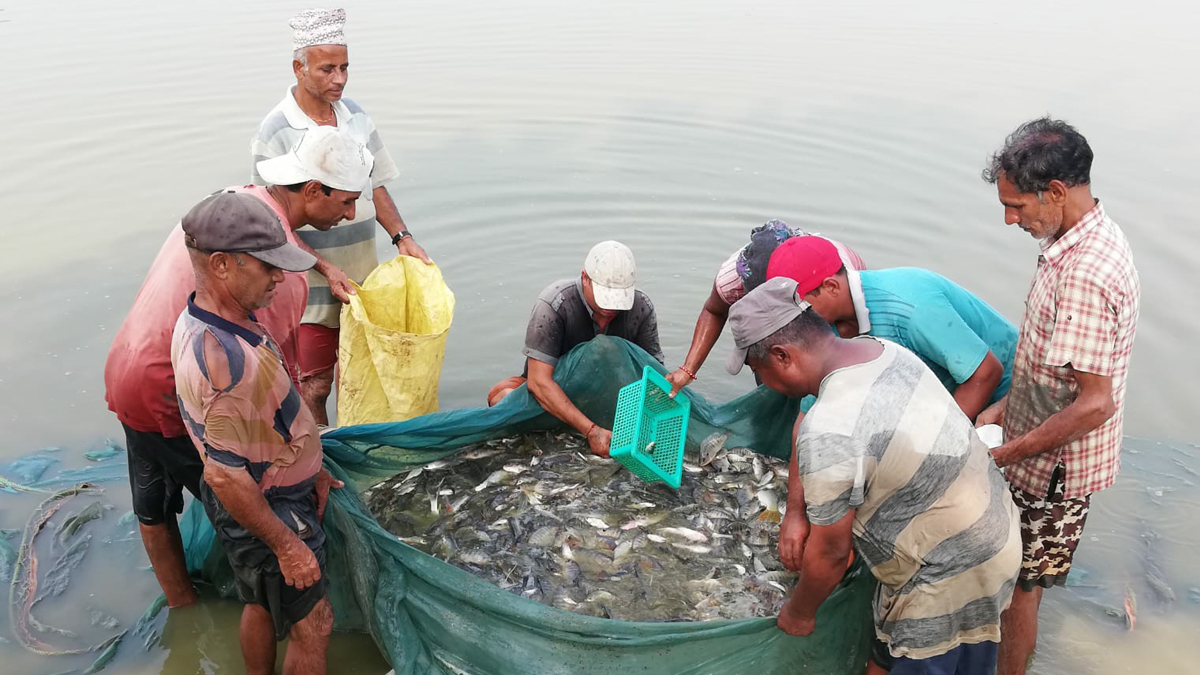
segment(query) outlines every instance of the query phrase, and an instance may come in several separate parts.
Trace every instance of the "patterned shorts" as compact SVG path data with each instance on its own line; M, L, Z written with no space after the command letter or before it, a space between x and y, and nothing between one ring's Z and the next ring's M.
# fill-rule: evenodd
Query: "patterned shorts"
M1063 466L1059 465L1055 470L1047 497L1037 497L1016 488L1011 488L1014 501L1020 513L1020 525L1023 547L1022 565L1018 578L1018 586L1029 592L1036 586L1047 588L1058 585L1064 585L1072 564L1072 558L1080 539L1089 509L1090 496L1064 500Z

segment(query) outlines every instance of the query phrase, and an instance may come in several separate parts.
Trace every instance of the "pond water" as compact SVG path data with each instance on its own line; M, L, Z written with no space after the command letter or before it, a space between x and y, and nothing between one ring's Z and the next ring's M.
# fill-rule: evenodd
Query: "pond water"
M519 370L525 319L537 292L552 280L576 274L591 243L613 237L634 248L641 287L655 300L669 365L681 361L716 267L763 221L777 217L836 237L854 247L872 267L919 266L945 273L1018 322L1038 249L1025 233L1005 226L994 189L978 178L985 159L1017 123L1046 112L1073 121L1095 149L1094 190L1131 240L1141 275L1143 307L1128 390L1125 467L1117 486L1095 497L1072 588L1048 593L1035 673L1183 671L1200 655L1200 533L1200 452L1194 414L1200 358L1185 342L1200 330L1190 252L1200 251L1200 232L1189 209L1196 189L1186 169L1200 150L1194 119L1200 84L1177 73L1200 56L1194 7L1177 2L1012 2L1002 6L932 0L909 3L859 2L444 2L347 2L352 63L348 95L370 111L403 172L391 191L416 237L441 266L459 301L441 382L443 408L478 406L492 382ZM82 454L121 429L103 403L102 369L107 348L166 232L200 196L248 178L250 134L291 81L288 17L304 6L280 1L160 3L139 1L24 0L0 9L0 50L9 66L10 112L0 132L6 261L0 273L0 314L10 317L0 336L0 463L46 446L60 446L63 466L83 466ZM174 674L239 669L235 603L208 601L169 617L163 638L150 652L122 648L112 669ZM67 598L48 603L44 618L69 623L81 604L103 607L127 626L159 592L136 540L85 561ZM383 673L387 667L363 636L336 636L330 651L341 672ZM696 386L705 395L726 400L754 386L749 374L729 378L719 367L731 342L724 338ZM29 655L14 642L0 643L6 672L60 673L84 662ZM0 528L21 527L39 499L0 493ZM1138 597L1139 620L1132 632L1106 610L1121 607L1128 587ZM119 481L104 485L115 514L128 510L128 489ZM1157 569L1176 597L1169 603L1145 579Z

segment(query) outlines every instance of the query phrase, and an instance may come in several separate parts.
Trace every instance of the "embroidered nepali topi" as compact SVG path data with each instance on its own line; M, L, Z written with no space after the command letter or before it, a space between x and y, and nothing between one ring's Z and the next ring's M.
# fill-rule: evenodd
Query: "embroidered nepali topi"
M298 50L315 45L346 45L344 30L346 15L343 8L328 10L319 8L305 10L296 15L289 20L289 25L293 30L293 49Z

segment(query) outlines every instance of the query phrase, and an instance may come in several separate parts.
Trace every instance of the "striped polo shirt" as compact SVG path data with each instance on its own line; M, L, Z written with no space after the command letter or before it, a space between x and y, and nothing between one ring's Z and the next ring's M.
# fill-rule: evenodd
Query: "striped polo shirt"
M339 225L326 232L307 226L297 230L297 235L321 256L340 269L353 281L360 284L378 264L375 246L376 214L370 195L365 193L356 203L356 222ZM283 98L265 117L251 142L251 180L256 184L266 184L257 170L257 162L289 153L308 130L320 126L301 110L294 97L294 86L287 89ZM333 104L337 126L346 130L369 149L374 157L374 165L371 176L373 188L377 188L398 177L398 169L381 140L372 120L357 103L344 98ZM336 328L339 324L341 303L333 296L325 277L313 270L308 273L309 290L308 301L302 322Z
M255 329L246 328L196 306L194 292L175 326L171 350L179 407L190 437L204 459L247 471L267 497L310 488L321 465L322 452L317 425L284 367L277 345L251 314Z
M880 583L875 600L875 622L878 638L889 645L892 656L925 659L945 653L959 645L1000 641L1000 615L1009 603L1022 557L1017 512L1005 480L968 420L938 379L916 356L894 343L880 340L884 352L872 361L835 370L822 381L816 403L802 421L797 440L798 464L810 521L819 527L836 523L853 510L854 549Z

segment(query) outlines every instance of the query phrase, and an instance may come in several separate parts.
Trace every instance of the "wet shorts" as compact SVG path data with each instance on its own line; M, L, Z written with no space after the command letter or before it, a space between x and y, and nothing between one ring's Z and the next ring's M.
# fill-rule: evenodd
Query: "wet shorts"
M994 642L983 642L975 644L962 644L944 654L923 659L891 656L886 644L877 639L872 643L871 660L887 670L890 675L993 675L997 670L998 644Z
M297 332L297 359L301 379L305 379L331 370L336 365L338 353L339 337L339 328L331 328L318 324L301 324Z
M134 514L142 525L160 525L182 512L184 487L197 497L204 466L201 458L189 436L167 438L158 433L137 431L123 424L127 443L128 466Z
M1018 578L1018 587L1030 592L1036 585L1045 588L1065 584L1085 523L1089 508L1090 496L1064 500L1065 485L1062 477L1065 470L1062 464L1055 467L1047 497L1041 498L1015 488L1011 489L1014 501L1020 513L1020 525L1023 547L1022 565Z
M200 483L200 498L232 568L240 601L246 604L255 604L264 608L271 616L277 641L285 640L293 626L303 620L327 593L325 536L318 519L314 483L310 481L293 487L268 490L264 495L275 514L305 542L314 553L321 571L321 579L311 587L301 590L287 584L280 570L278 558L267 545L244 528L228 513L205 482Z

